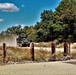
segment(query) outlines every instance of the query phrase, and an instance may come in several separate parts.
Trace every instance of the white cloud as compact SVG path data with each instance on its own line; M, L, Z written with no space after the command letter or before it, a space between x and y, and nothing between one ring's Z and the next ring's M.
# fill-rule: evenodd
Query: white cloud
M12 3L0 3L0 10L4 12L15 12L19 11L19 8L17 7Z
M5 19L0 19L0 22L3 22L4 20Z
M22 30L26 25L25 24L21 24Z
M24 24L18 24L14 25L16 26L20 25L22 29L27 25Z
M21 5L21 7L25 7L25 5Z

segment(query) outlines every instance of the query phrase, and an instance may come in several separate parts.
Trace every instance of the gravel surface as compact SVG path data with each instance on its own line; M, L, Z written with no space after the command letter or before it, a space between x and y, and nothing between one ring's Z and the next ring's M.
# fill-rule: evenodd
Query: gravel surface
M0 75L76 75L76 60L69 60L67 61L55 61L47 62L33 63L17 64L4 65L2 66L1 64L0 69Z

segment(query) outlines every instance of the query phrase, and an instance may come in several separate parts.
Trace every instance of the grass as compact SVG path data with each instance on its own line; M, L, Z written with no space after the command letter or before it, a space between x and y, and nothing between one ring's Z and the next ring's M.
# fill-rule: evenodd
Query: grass
M35 51L35 60L38 61L43 61L44 60L45 61L47 57L49 59L51 56L51 52L46 51L42 50L38 50L40 51Z
M29 60L30 60L30 50L28 49L21 48L13 47L9 47L11 46L7 47L6 52L7 56L6 57L6 61L10 61L8 60L12 61L10 60L16 61ZM0 55L2 55L3 54L2 49L2 47L0 47L1 51L0 49Z
M63 52L57 52L56 54L56 58L58 61L61 57L62 59L64 54L63 53Z
M10 46L6 48L6 52L7 54L6 59L7 63L9 61L13 61L17 62L26 61L24 60L30 61L31 60L30 55L30 49L26 48L23 48L13 47ZM45 52L42 48L39 50L35 50L35 54L34 52L35 56L35 61L45 61L46 59L50 59L52 57L51 50L49 53L46 49ZM63 56L63 52L58 52L55 54L57 59L64 57ZM0 61L2 61L3 52L2 47L1 45L0 50ZM72 57L76 57L76 52L74 52L72 53L71 54Z
M34 43L35 47L51 47L51 43L53 42L41 42L37 43ZM64 43L60 43L62 44L57 44L56 47L59 48L63 48L64 47ZM55 43L55 42L54 41L54 43Z
M60 43L62 44L59 44L55 47L59 48L63 48L64 47L64 43Z
M9 46L9 48L8 46L6 50L7 56L6 57L6 61L18 61L29 60L30 61L31 60L30 55L30 49L22 48L13 47ZM50 58L51 57L51 53L45 50L45 51L41 49L42 50L35 50L35 61L45 60L46 58ZM2 47L0 47L1 51L0 49L0 54L2 57L3 52L2 51Z
M76 49L76 43L71 46L73 47L71 48Z
M38 43L34 43L35 47L51 47L51 42L40 42Z
M75 51L71 53L71 55L73 58L76 57L76 51Z

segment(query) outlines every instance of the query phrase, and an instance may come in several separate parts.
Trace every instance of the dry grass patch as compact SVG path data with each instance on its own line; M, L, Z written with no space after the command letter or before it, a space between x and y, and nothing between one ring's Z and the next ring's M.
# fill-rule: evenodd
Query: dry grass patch
M22 48L12 47L10 46L6 48L6 59L7 63L9 61L19 61L26 60L30 60L30 50L28 49ZM1 46L0 48L1 49L0 52L1 57L3 55L3 51Z
M50 59L51 55L51 52L46 51L42 50L37 50L39 51L35 51L35 60L38 61L45 61L47 59L45 58Z
M29 62L31 60L30 55L30 49L26 48L23 48L19 47L21 48L16 47L12 47L11 46L7 47L6 51L7 55L6 56L6 61L8 62L9 61L20 62L28 60ZM51 51L49 51L45 50L45 51L42 49L38 50L35 50L35 54L34 52L35 56L35 61L45 61L51 59L52 56ZM56 54L55 54L57 59L62 58L63 58L63 52L56 52ZM0 49L0 61L2 61L3 51L1 46ZM76 57L76 52L74 52L72 53L71 54L72 57Z
M51 47L51 42L41 42L37 43L34 43L34 46L37 47Z
M72 46L73 49L76 49L76 43L73 43Z

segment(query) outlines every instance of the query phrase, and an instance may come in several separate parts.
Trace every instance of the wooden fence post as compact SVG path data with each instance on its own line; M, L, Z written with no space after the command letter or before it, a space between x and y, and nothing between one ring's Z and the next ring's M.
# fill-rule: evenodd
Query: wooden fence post
M34 61L34 43L31 43L30 46L30 50L31 60Z
M6 43L3 43L3 63L7 62L6 61L5 59L6 57Z
M70 43L68 43L68 49L69 47L68 51L69 49L69 56L71 52L70 49Z
M64 56L67 56L68 52L68 42L65 42L64 45Z
M56 55L55 54L56 50L56 46L55 43L51 43L51 47L52 55L53 60L56 60Z

